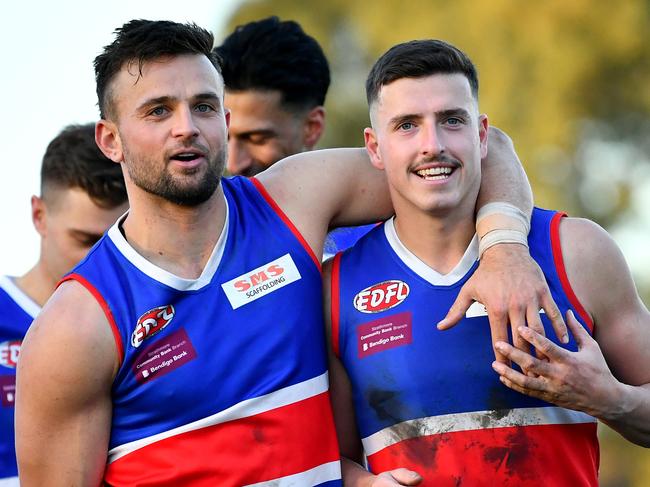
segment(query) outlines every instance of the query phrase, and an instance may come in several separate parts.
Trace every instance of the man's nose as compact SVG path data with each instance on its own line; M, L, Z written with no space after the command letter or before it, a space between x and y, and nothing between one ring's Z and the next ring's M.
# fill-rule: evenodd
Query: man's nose
M200 132L194 118L194 114L189 107L178 107L174 115L174 124L172 130L172 134L177 137L196 137Z

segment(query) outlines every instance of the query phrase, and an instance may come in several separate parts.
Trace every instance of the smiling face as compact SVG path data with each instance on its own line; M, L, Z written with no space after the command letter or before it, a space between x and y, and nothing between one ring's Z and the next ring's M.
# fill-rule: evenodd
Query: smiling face
M126 64L111 82L111 96L114 101L114 120L99 122L97 130L97 142L108 157L126 167L125 178L131 192L137 188L178 205L195 206L208 200L217 188L224 168L227 150L226 134L229 115L223 107L223 83L221 77L207 58L201 55L188 54L160 58L144 63L140 76L136 63Z
M281 102L282 95L280 91L260 91L256 90L236 91L226 90L225 103L232 114L229 129L229 146L227 168L232 175L252 176L259 173L284 157L301 152L305 149L306 117L303 113L294 112L284 108Z
M487 152L487 117L478 113L478 106L466 77L461 74L437 74L418 78L401 78L381 87L378 98L372 105L370 110L372 127L365 130L366 147L375 166L386 171L395 212L418 210L434 214L454 208L459 208L473 212L480 185L480 160Z

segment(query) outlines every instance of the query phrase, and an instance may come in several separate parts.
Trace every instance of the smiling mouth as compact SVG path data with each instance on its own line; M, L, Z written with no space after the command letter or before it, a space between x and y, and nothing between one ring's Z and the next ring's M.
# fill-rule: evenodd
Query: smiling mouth
M419 177L428 181L443 180L448 179L455 169L451 167L432 167L424 169L414 171Z

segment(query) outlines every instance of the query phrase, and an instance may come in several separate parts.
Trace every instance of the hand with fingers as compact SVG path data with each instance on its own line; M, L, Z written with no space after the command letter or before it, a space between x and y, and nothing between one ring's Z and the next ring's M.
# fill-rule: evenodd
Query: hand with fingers
M561 407L585 412L596 417L602 417L611 413L616 407L618 395L617 388L621 385L611 373L598 344L569 311L567 315L567 323L579 350L575 352L564 349L530 328L522 327L519 331L526 344L535 347L545 358L541 360L502 341L496 343L496 348L508 359L520 366L527 375L501 363L494 361L493 368L500 376L500 380L508 387L521 393L547 401Z
M508 342L508 326L511 327L514 347L524 352L529 349L528 342L519 334L519 328L527 326L540 335L545 335L540 315L540 308L544 310L561 342L568 343L568 338L564 321L560 312L552 298L544 276L540 268L530 255L526 247L518 244L500 244L486 250L474 275L466 282L446 316L437 326L439 330L446 330L458 324L474 301L482 303L486 308L490 324L493 347L498 342ZM508 358L495 347L495 359L500 363L509 364Z

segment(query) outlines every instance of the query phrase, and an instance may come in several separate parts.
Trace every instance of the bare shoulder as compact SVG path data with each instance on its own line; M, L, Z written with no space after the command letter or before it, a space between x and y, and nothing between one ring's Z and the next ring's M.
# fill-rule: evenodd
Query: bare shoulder
M57 485L99 485L105 465L111 418L111 386L119 364L116 345L107 319L95 298L77 281L67 281L59 287L30 328L23 342L17 370L16 423L16 448L22 483L26 485L53 485L55 478Z
M607 296L612 296L612 286L616 287L617 291L624 293L635 292L630 272L624 257L621 251L613 239L604 229L594 222L586 219L578 218L562 218L560 225L560 239L563 258L569 280L578 297L590 312L596 312Z
M622 253L609 233L596 223L590 220L582 218L574 218L570 217L561 219L560 228L560 236L563 254L567 258L589 260L599 256L606 256L623 258Z
M562 218L560 225L560 239L563 258L568 278L578 298L593 317L603 316L604 309L624 298L630 299L636 293L629 269L621 251L613 239L604 229L594 222L586 219L576 218Z
M364 148L337 148L335 149L324 149L304 152L287 157L272 166L257 176L277 202L286 204L288 208L295 204L299 204L311 200L328 199L327 195L319 195L320 192L313 192L309 190L321 187L330 187L334 188L345 184L344 178L346 174L341 174L336 170L348 167L354 169L356 163L368 163L368 157Z
M30 328L21 347L21 356L19 362L19 372L24 377L29 374L54 373L69 374L71 380L81 380L89 375L88 371L93 371L96 379L102 379L110 383L119 366L119 358L116 344L107 317L97 300L77 280L63 282L47 303Z
M317 255L322 252L322 242L330 226L366 223L390 214L390 203L387 195L385 179L382 172L372 167L365 149L357 148L342 148L311 151L290 156L275 164L257 176L270 195L305 238Z
M621 251L613 239L603 228L589 220L573 218L564 218L560 225L560 235L563 257L568 279L576 295L593 319L595 327L594 336L601 348L612 370L619 379L631 384L641 384L650 381L650 356L647 352L650 346L650 314L638 295L630 270Z

